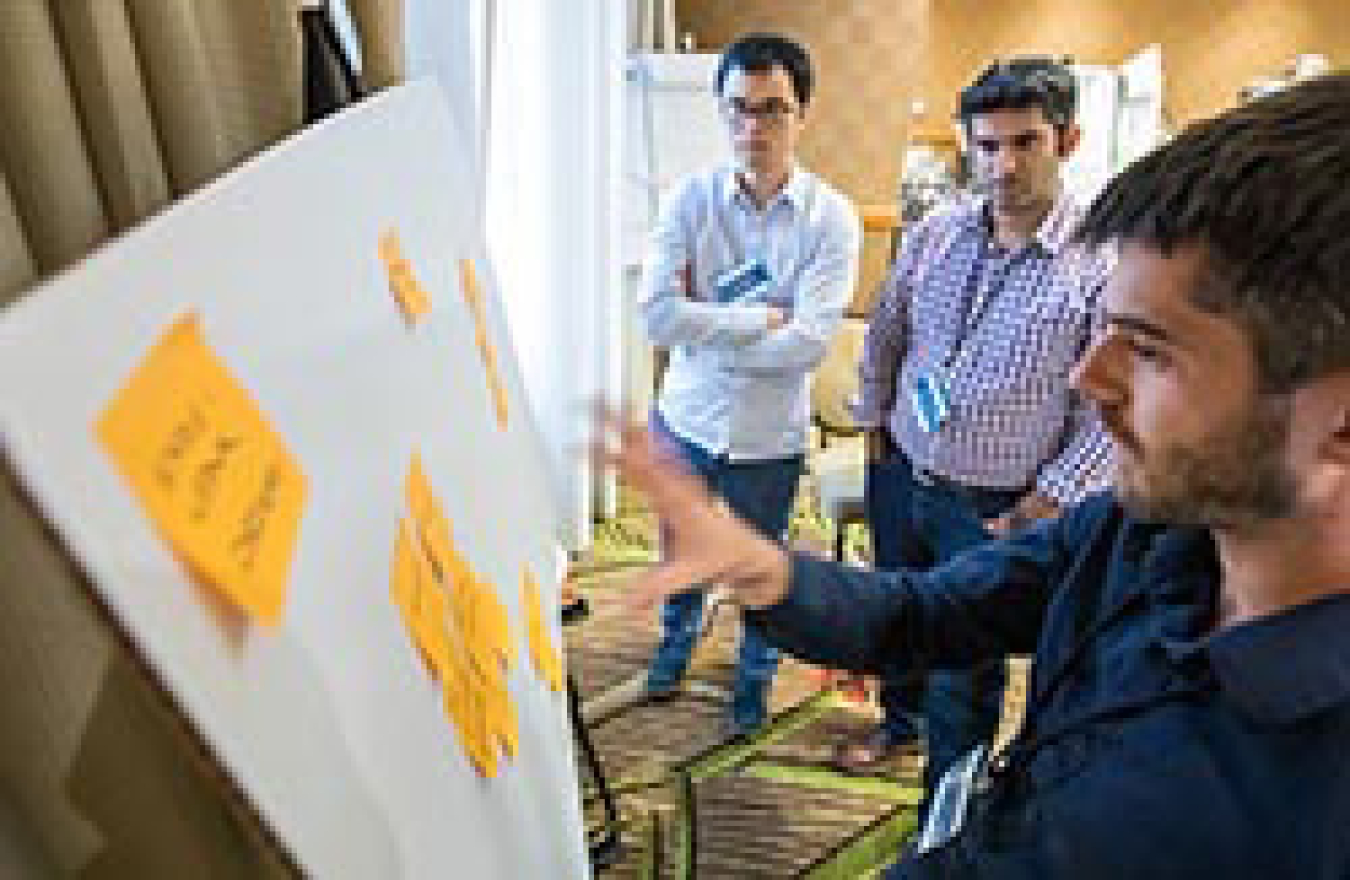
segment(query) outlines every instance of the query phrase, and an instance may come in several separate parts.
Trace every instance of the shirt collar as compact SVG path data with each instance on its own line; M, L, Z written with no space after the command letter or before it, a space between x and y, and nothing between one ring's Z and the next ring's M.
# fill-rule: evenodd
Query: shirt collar
M795 208L800 209L805 203L810 182L810 175L798 165L793 165L786 183L769 206L784 202ZM727 165L720 174L720 196L725 203L739 203L749 206L754 205L740 183L735 166Z
M1221 687L1253 718L1279 725L1291 723L1350 700L1350 593L1325 597L1278 613L1219 631L1207 640L1207 653Z
M1068 192L1062 189L1050 210L1040 223L1032 239L1046 254L1056 257L1069 242L1082 215L1082 208ZM973 199L964 218L966 227L986 235L991 235L988 210L990 200L988 196L980 196Z
M1168 655L1175 662L1195 661L1202 653L1222 692L1253 720L1277 726L1290 724L1350 700L1350 594L1336 594L1221 630L1207 633L1218 599L1219 571L1212 536L1200 529L1168 529L1163 533L1150 556L1149 588L1155 600L1155 611L1162 616L1162 643ZM1165 623L1171 607L1173 626Z

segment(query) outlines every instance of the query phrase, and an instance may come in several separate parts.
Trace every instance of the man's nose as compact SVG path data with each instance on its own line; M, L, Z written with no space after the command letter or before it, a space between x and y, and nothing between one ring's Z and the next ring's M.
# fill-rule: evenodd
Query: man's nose
M746 115L742 124L744 130L752 133L759 134L765 131L769 127L767 119L765 115L760 113Z
M1112 341L1108 333L1099 332L1074 366L1070 377L1071 385L1091 401L1107 402L1119 396L1110 363Z

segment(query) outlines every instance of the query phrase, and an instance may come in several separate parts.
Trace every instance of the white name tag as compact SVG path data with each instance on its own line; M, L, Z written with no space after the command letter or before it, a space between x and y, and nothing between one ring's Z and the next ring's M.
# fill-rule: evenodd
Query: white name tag
M944 381L928 375L920 375L911 394L911 401L915 415L921 429L927 433L935 433L942 427L949 412L949 401L947 385Z
M922 854L943 846L949 842L960 832L966 821L972 793L978 780L984 772L989 748L982 743L950 766L939 782L930 807L925 825L916 843L916 852Z
M762 300L768 292L772 281L767 265L763 260L752 259L719 274L714 280L717 301L724 303L739 301Z

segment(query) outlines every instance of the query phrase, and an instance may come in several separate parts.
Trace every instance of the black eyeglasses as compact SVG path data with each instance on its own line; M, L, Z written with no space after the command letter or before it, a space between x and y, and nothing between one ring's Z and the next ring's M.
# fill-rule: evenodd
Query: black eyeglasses
M797 106L776 98L771 98L757 104L738 98L732 98L721 101L721 107L723 114L730 122L738 124L753 118L759 120L769 127L781 127L791 115L797 112Z

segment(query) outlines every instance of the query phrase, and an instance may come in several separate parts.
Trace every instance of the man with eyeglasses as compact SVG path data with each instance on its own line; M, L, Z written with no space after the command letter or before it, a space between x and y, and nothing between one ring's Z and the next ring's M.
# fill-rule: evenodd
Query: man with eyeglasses
M1079 142L1074 78L1064 65L1041 57L994 63L960 95L959 117L966 134L977 193L937 210L908 233L870 318L860 369L861 399L855 414L867 431L866 502L877 568L888 570L936 567L976 544L1048 517L1106 484L1110 445L1097 420L1070 386L1070 370L1089 342L1093 309L1109 267L1097 253L1068 241L1083 212L1060 184L1060 167ZM924 733L927 743L925 787L928 798L951 763L978 744L992 741L1000 717L1006 676L1003 657L975 665L911 670L906 677L886 677L881 686L882 723L856 740L839 744L835 760L847 770L868 771Z
M650 341L671 354L650 426L662 444L743 519L768 538L778 541L786 531L807 443L810 374L823 357L854 289L861 237L860 222L848 199L796 163L796 147L806 120L814 76L804 47L780 35L754 34L737 39L722 55L715 77L717 100L732 143L732 161L682 182L662 208L645 267L641 312ZM671 598L661 611L662 637L646 676L646 692L655 701L676 695L702 628L704 592L698 589ZM742 736L761 726L767 718L767 698L779 657L753 625L743 625L727 733Z
M1072 375L1114 438L1113 489L1006 539L988 541L936 568L875 572L783 550L729 515L698 483L660 460L640 426L610 423L605 455L668 521L672 558L630 583L634 602L651 604L694 578L718 581L779 647L813 662L873 673L1035 652L1025 718L1015 737L987 761L977 749L946 777L913 850L884 875L891 880L1341 880L1350 876L1350 474L1350 102L1350 72L1315 78L1194 124L1123 171L1096 197L1076 236L1118 246L1119 262L1101 295L1097 333Z

